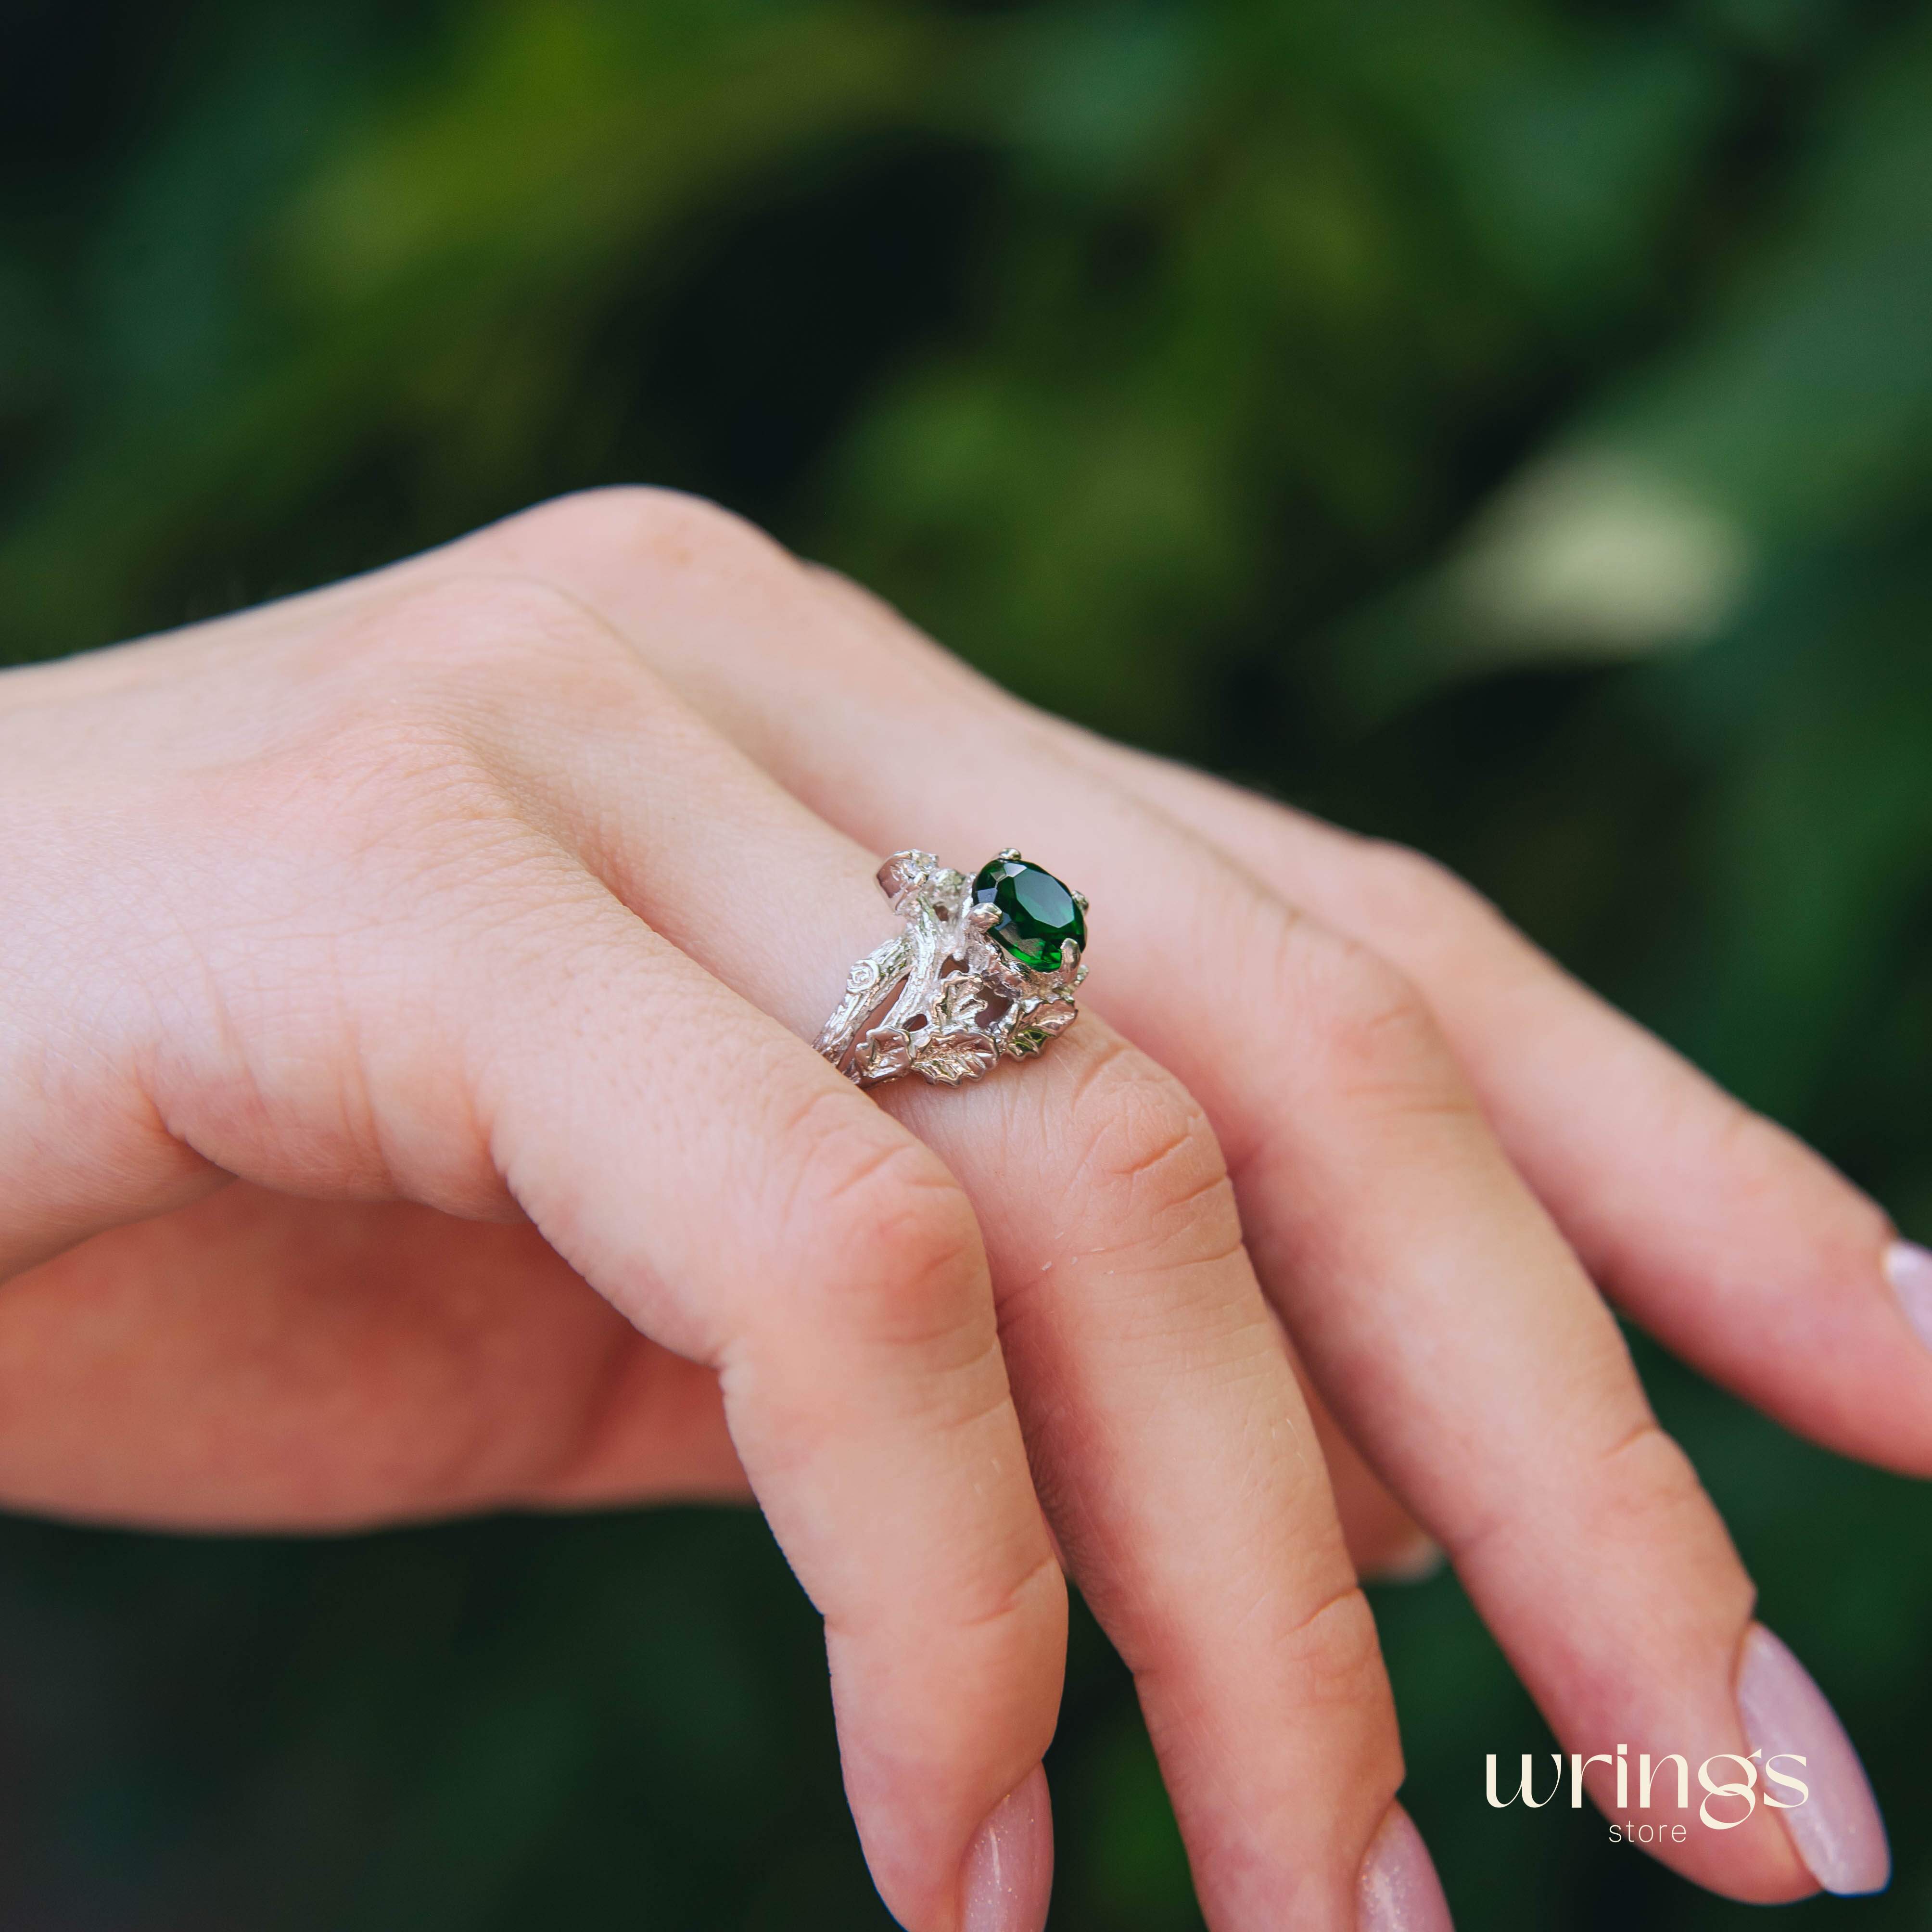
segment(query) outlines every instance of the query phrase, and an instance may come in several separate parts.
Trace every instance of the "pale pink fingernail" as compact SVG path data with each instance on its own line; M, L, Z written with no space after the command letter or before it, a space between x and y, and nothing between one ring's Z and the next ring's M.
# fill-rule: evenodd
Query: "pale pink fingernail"
M1453 1920L1433 1863L1418 1831L1400 1805L1391 1805L1365 1855L1358 1878L1358 1932L1453 1932Z
M1884 1259L1884 1272L1912 1328L1927 1345L1932 1347L1932 1251L1902 1240L1894 1243L1888 1250Z
M1890 1876L1890 1857L1885 1825L1861 1762L1841 1724L1825 1696L1791 1652L1762 1624L1753 1624L1745 1635L1737 1683L1737 1702L1748 1742L1762 1754L1765 1768L1804 1786L1804 1793L1771 1777L1760 1778L1764 1797L1791 1808L1778 1810L1801 1859L1822 1889L1837 1894L1865 1894L1883 1889Z
M994 1808L974 1840L964 1862L962 1932L1041 1932L1046 1924L1052 1878L1054 1849L1049 1795L1043 1768L1036 1767L1023 1782Z

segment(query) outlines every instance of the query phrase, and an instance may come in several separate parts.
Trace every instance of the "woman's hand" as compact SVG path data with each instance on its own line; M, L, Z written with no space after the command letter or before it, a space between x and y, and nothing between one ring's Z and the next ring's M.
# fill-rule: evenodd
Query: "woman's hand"
M596 610L509 560L478 553L135 648L8 677L0 687L2 1168L10 1176L0 1314L0 1492L14 1504L184 1525L343 1525L490 1505L752 1489L826 1622L848 1787L884 1898L916 1932L1037 1932L1051 1854L1040 1760L1054 1726L1064 1656L1065 1588L1039 1501L1144 1682L1221 1925L1352 1925L1359 1874L1428 1871L1391 1798L1401 1774L1387 1683L1287 1358L1245 1254L1220 1155L1200 1110L1173 1078L1091 1015L1034 1066L957 1093L860 1094L807 1046L856 958L892 928L868 853L788 794L711 728ZM716 521L673 506L668 529L717 542Z
M1135 1672L1215 1928L1442 1923L1424 1853L1391 1799L1400 1768L1386 1684L1324 1465L1360 1566L1413 1560L1419 1522L1444 1546L1569 1750L1840 1753L1808 1808L1665 1849L1690 1876L1754 1899L1878 1881L1883 1838L1847 1746L1751 1616L1750 1586L1685 1462L1656 1428L1588 1270L1692 1359L1824 1441L1904 1468L1932 1470L1932 1363L1882 1284L1883 1217L1825 1167L1567 982L1466 891L1426 866L1045 720L983 685L870 602L704 505L640 491L565 501L377 576L170 638L0 680L0 1152L16 1182L0 1226L0 1495L14 1504L176 1524L338 1525L496 1504L754 1492L827 1622L849 1789L882 1892L919 1932L1036 1927L1050 1856L1039 1763L1056 1704L1065 1606L1047 1528ZM855 1092L807 1048L854 958L892 927L870 878L879 850L917 843L967 865L1017 843L1093 896L1092 1012L1038 1063L957 1091ZM1348 1437L1302 1400L1271 1304Z

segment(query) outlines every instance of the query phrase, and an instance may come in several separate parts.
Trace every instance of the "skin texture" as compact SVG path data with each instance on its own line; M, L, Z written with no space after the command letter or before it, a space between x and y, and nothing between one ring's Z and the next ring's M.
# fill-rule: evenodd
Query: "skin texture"
M1932 1467L1932 1364L1882 1282L1885 1218L1822 1164L1567 981L1462 887L1427 865L1073 731L989 688L865 596L689 499L623 491L563 501L370 578L148 643L0 681L0 1150L14 1184L1 1220L0 1498L16 1507L181 1527L337 1528L494 1507L754 1495L826 1618L848 1792L883 1896L914 1932L950 1932L1039 1886L986 1887L989 1816L1046 1818L1034 1774L1054 1725L1070 1570L1135 1672L1211 1925L1349 1928L1402 1769L1362 1574L1442 1544L1568 1750L1748 1750L1733 1688L1754 1592L1693 1472L1654 1424L1597 1282L1708 1371L1833 1446L1922 1473ZM968 865L1016 842L1093 897L1088 1010L1040 1061L958 1090L851 1089L808 1047L854 959L892 928L871 874L884 850L920 844ZM1732 1896L1770 1901L1815 1888L1787 1832L1769 1812L1659 1855ZM1177 1000L1204 943L1230 962L1216 1001Z

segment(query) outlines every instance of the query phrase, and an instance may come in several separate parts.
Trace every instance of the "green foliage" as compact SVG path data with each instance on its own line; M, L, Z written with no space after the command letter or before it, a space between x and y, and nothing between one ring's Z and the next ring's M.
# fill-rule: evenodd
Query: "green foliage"
M0 658L28 659L184 620L384 560L566 488L643 478L712 493L884 590L942 638L1031 696L1429 848L1466 871L1562 958L1830 1152L1924 1235L1932 1204L1932 11L1874 0L1053 0L1000 7L879 0L298 0L70 5L21 7L0 89ZM7 1925L772 1928L884 1924L842 1819L813 1621L754 1521L687 1514L465 1526L316 1546L176 1542L16 1522L0 1526L0 1768L12 1802L0 1912ZM1725 1508L1778 1627L1844 1709L1894 1822L1900 1877L1867 1924L1922 1924L1932 1890L1918 1822L1932 1794L1932 1508L1918 1489L1808 1450L1647 1351L1652 1392ZM1540 1747L1538 1720L1450 1581L1381 1596L1420 1818L1466 1922L1528 1927L1743 1924L1572 1816L1488 1811L1481 1754ZM1059 1924L1178 1931L1196 1922L1176 1844L1118 1664L1082 1623L1054 1770L1063 1831Z

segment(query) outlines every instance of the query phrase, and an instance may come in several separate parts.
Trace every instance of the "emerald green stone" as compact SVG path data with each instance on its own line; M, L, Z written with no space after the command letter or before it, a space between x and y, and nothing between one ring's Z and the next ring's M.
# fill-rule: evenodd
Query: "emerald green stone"
M973 895L975 904L995 904L1004 916L988 934L1023 965L1036 972L1057 970L1063 963L1063 943L1070 938L1084 951L1087 938L1084 916L1072 892L1060 880L1038 867L1020 860L998 858L988 863L974 878Z

